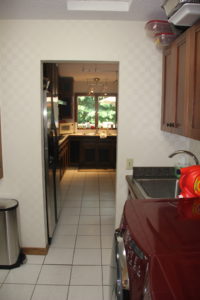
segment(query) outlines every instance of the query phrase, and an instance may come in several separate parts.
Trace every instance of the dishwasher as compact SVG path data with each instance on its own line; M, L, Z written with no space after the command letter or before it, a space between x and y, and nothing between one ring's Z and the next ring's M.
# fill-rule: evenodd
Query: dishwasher
M110 299L113 300L129 300L129 279L127 266L126 255L126 250L125 250L123 238L119 230L116 230L114 236L113 240L112 257L111 267L110 278L111 287L110 292Z

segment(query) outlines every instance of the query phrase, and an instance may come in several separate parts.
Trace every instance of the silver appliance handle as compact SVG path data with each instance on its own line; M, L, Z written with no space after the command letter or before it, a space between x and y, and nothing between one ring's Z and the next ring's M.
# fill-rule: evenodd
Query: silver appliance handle
M129 280L127 267L126 258L126 253L124 245L123 239L118 231L115 231L114 239L115 241L115 257L117 272L116 289L115 293L116 293L117 300L123 300L124 298L124 290L129 290Z

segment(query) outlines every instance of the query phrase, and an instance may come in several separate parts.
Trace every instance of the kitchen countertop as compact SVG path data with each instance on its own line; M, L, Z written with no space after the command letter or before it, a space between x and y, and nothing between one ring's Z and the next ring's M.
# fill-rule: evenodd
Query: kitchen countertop
M104 137L103 136L102 138L100 133L96 134L90 133L92 134L88 133L73 133L71 134L67 134L62 136L64 137L59 140L59 145L61 145L69 136L82 137L99 137L103 139L106 139L108 137L115 137L118 135L116 134L110 134Z

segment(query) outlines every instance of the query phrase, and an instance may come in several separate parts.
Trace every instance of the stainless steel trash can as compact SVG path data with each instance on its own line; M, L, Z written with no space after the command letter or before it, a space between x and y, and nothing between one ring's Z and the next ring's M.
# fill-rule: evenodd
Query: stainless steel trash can
M22 257L19 244L18 228L17 223L17 215L16 210L18 206L18 201L13 199L4 199L0 198L0 268L8 269L19 266L20 265L22 261Z

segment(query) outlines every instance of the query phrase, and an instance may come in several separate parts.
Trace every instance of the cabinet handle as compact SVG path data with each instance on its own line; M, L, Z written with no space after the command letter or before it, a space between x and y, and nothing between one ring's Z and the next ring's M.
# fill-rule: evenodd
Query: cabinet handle
M167 123L167 127L175 127L175 123Z

